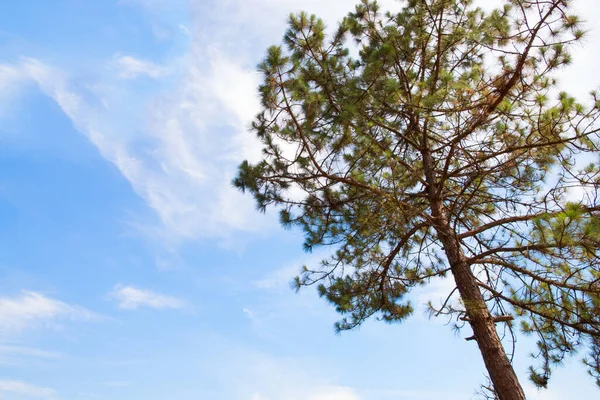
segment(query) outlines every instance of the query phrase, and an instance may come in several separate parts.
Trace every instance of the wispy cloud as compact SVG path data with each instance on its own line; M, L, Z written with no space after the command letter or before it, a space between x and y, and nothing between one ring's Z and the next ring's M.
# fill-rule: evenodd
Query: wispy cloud
M0 118L1 118L11 115L12 109L14 106L14 101L16 97L18 97L21 88L24 82L27 82L27 77L20 68L13 66L0 64Z
M119 0L118 3L121 4L125 5L132 4L138 5L144 7L151 8L156 7L160 5L162 6L166 1L167 0Z
M109 297L115 300L120 308L130 310L135 310L143 307L147 307L159 310L166 309L179 309L185 307L185 302L177 298L154 292L147 289L142 289L131 286L124 286L119 284L115 286L114 290L109 295Z
M436 308L441 307L446 302L447 305L457 309L462 309L463 307L461 303L458 291L454 290L456 286L453 277L450 275L445 277L437 277L433 278L424 286L413 289L412 297L416 300L417 306L422 308L423 311L428 310L427 304L430 302Z
M61 320L90 320L98 318L95 314L81 307L70 305L61 301L49 298L39 293L28 291L23 291L15 297L0 297L0 333L5 334L9 334L18 333L26 329L42 325L50 325Z
M32 397L48 399L52 399L56 398L57 393L54 389L50 388L36 386L25 382L13 380L0 380L0 393L10 393Z
M187 9L188 4L191 0L119 0L118 3L122 5L133 6L138 6L146 12L150 26L154 35L157 40L169 40L173 38L175 32L177 32L177 25L174 26L168 17L173 11L178 9L182 11Z
M40 358L53 359L59 358L63 355L58 352L50 351L27 347L10 345L0 345L0 355L15 355Z
M289 288L293 278L299 274L301 264L299 265L290 265L273 271L264 277L254 282L255 287L259 289L263 289L267 290L272 289L278 289Z
M413 400L438 400L442 399L447 400L460 400L465 399L465 392L456 391L456 389L446 390L437 390L425 387L418 389L385 389L379 388L365 390L365 396L369 398L402 399Z
M528 399L535 400L558 400L564 398L560 394L555 391L551 389L539 389L529 382L526 382L523 386L524 391Z
M156 79L160 78L169 74L169 69L163 66L157 64L150 61L137 58L130 55L116 55L114 59L114 63L120 77L126 79L134 79L141 76L145 76Z
M156 150L153 155L160 164L160 170L154 175L147 168L135 182L135 186L144 186L145 197L151 207L155 209L169 231L181 237L215 236L222 237L234 232L259 230L265 227L265 221L257 215L252 200L233 189L230 184L238 162L245 158L256 158L260 150L253 138L246 133L246 127L259 106L254 92L259 78L252 71L246 71L216 50L207 55L203 48L191 51L182 80L169 95L156 97L149 107L151 134L156 140ZM208 64L203 59L211 60Z
M0 65L0 93L6 93L20 82L24 80L25 77L20 69L13 66L5 65Z
M306 395L306 393L300 397L295 397L295 399L302 400L360 400L360 398L355 390L349 387L333 386L316 389ZM251 400L275 400L275 398L267 397L259 393L254 393Z
M294 278L300 274L303 266L307 266L309 269L316 270L322 263L322 261L328 259L332 252L332 249L325 248L311 253L305 254L299 258L269 272L260 279L253 282L255 288L259 289L279 291L285 290L289 290Z
M255 314L251 309L244 307L242 310L243 313L251 320L253 320L255 318Z
M355 390L348 387L344 387L337 386L333 387L328 387L322 388L309 395L308 400L359 400L360 398Z
M275 226L275 218L264 218L256 213L252 199L237 192L230 186L237 164L244 159L256 160L260 155L260 147L252 134L247 132L248 125L260 107L257 95L257 88L260 78L254 69L267 44L279 41L285 29L285 21L290 11L305 9L323 16L331 27L352 8L345 0L333 0L325 5L322 1L309 0L301 5L292 0L233 0L225 2L177 2L176 7L189 8L190 21L174 21L173 29L189 33L187 52L177 55L170 64L161 65L129 55L118 55L111 61L117 66L114 76L104 77L102 82L87 82L77 85L66 72L32 59L25 59L17 65L5 65L0 68L0 75L13 82L25 76L37 83L43 92L56 101L78 130L88 137L106 159L114 164L131 184L132 188L155 212L159 221L131 221L131 226L146 235L158 238L167 244L177 243L182 239L214 238L223 239L240 232L263 232ZM141 5L155 16L165 7L174 7L171 2L160 0L124 0L120 2ZM127 78L150 77L157 82L154 92L150 82L143 95L136 92ZM382 5L386 9L401 6L396 0L385 0ZM103 87L101 95L85 88ZM165 75L172 72L170 85L165 85ZM207 31L205 22L207 18L214 22Z
M125 381L107 381L102 383L104 384L102 385L109 387L127 387L129 384L129 382Z
M86 136L106 159L114 164L131 184L136 193L141 196L160 218L161 225L155 228L150 221L131 221L131 225L151 236L157 236L167 244L186 238L223 238L240 231L256 231L265 227L265 221L254 209L253 201L235 190L230 184L237 164L242 158L256 157L260 149L244 130L258 103L254 91L257 81L254 72L247 72L228 59L215 53L208 65L201 62L202 54L192 53L180 81L169 94L157 94L149 100L140 97L119 82L120 78L99 83L74 84L65 72L35 59L27 58L10 67L38 85L42 92L54 100L71 120L76 129Z
M278 400L282 399L295 400L360 400L359 391L346 384L338 383L339 370L332 366L326 358L316 357L278 357L272 354L258 352L245 347L241 347L223 337L214 340L213 345L221 349L217 360L211 364L211 374L216 380L226 376L229 383L223 393L224 398L235 400Z
M41 362L46 363L52 363L63 356L63 354L58 352L43 350L35 348L13 345L0 345L0 365L15 366L28 366L32 364L38 364Z
M179 24L178 27L179 29L184 35L189 36L191 35L190 29L185 25L183 24Z

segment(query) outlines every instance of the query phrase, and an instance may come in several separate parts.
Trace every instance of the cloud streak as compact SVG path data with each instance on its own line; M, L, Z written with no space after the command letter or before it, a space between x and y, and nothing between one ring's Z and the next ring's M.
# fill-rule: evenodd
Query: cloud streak
M152 308L157 310L172 309L180 309L185 306L185 302L177 298L154 292L147 289L143 289L130 286L116 285L114 289L109 295L109 297L116 301L120 308L128 310L136 310L143 307Z
M355 390L349 387L335 386L330 386L317 389L308 394L301 395L300 397L295 397L294 400L359 400L361 399ZM259 393L254 393L251 400L275 400L270 397L263 396Z
M15 355L47 359L56 359L62 357L62 354L57 352L51 351L42 350L28 347L8 345L0 345L0 356L5 355Z
M5 335L16 334L31 328L50 325L62 320L92 320L98 318L95 314L81 307L70 305L61 301L49 298L39 293L30 291L23 291L15 297L0 297L0 333Z
M142 220L130 221L135 229L168 245L191 239L227 239L236 234L251 232L267 232L276 226L275 218L264 218L255 211L252 199L239 193L229 185L238 164L243 159L256 160L260 155L260 146L252 134L247 132L250 121L260 108L256 90L260 80L255 68L267 44L280 42L289 12L304 9L322 16L331 28L352 8L345 0L335 0L325 3L315 0L309 0L300 6L292 0L231 0L211 3L195 0L188 3L179 2L176 7L189 7L190 21L173 21L173 30L178 31L183 28L187 51L170 58L172 63L163 65L129 55L119 53L107 62L112 66L113 76L104 76L100 82L90 81L79 85L65 72L34 59L25 59L14 65L0 65L0 86L11 87L25 78L36 83L44 93L55 100L77 129L87 137L107 160L115 165L137 193L155 213L157 221ZM159 14L169 3L162 0L126 0L121 3L140 4L152 15ZM384 0L381 7L396 10L402 4L392 0ZM134 78L153 78L142 83L146 86L141 94ZM89 90L101 86L102 91Z
M161 225L154 227L151 221L131 221L131 225L150 236L155 236L167 243L176 243L182 239L223 238L239 232L257 231L266 226L263 218L258 216L251 199L242 195L230 185L237 164L241 159L256 156L258 148L250 136L246 135L245 127L258 106L254 90L258 82L254 72L247 72L215 51L209 63L203 63L198 52L192 51L179 81L171 91L159 94L159 90L147 99L140 98L120 76L140 76L145 69L145 74L158 77L164 70L129 59L120 59L130 64L126 72L121 71L111 80L77 84L63 71L32 58L24 58L14 66L0 65L12 82L19 76L21 82L34 82L44 94L53 99L70 119L76 129L85 135L98 149L104 158L113 163L130 183L133 189L156 212Z
M169 74L169 70L167 68L152 62L134 57L129 55L116 55L114 61L114 63L120 77L126 79L134 79L141 76L145 76L156 79L160 78Z
M54 389L50 388L36 386L25 382L13 380L0 380L0 393L10 393L32 397L50 399L56 398L56 392Z

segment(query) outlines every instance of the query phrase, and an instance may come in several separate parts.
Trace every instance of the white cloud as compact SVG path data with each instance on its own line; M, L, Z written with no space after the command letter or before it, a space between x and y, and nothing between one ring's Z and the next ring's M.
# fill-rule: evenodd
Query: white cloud
M62 357L62 354L57 352L51 351L42 350L34 348L20 346L6 345L0 345L0 356L13 355L41 358L48 359L54 359Z
M360 400L360 398L354 389L348 387L334 386L325 387L314 390L308 394L301 394L295 397L285 397L286 399L293 400ZM265 396L259 393L254 393L251 400L274 400L274 398Z
M119 0L117 4L131 6L138 6L146 12L147 16L147 21L150 25L153 34L156 39L160 41L170 40L173 38L173 34L177 31L177 24L173 25L169 18L172 14L174 10L180 10L183 12L187 7L188 0Z
M26 78L23 74L21 70L12 66L4 65L0 65L0 95L6 96L9 92L13 92L19 84L23 82Z
M51 388L41 387L29 384L21 381L11 380L0 380L0 393L10 393L40 398L51 399L56 398L56 391Z
M85 309L80 307L70 305L61 301L49 298L39 293L28 291L22 291L18 296L12 297L0 297L0 333L5 334L9 334L18 333L26 329L42 325L50 325L61 320L86 320L97 319L96 315Z
M432 278L426 286L413 288L412 296L415 300L418 307L424 311L428 310L427 305L430 301L434 308L440 308L445 303L455 309L463 309L459 294L457 290L454 290L456 287L453 276L449 273L447 276L442 278L440 277ZM451 293L452 295L448 300Z
M144 195L151 207L155 209L168 230L182 237L209 236L223 236L236 231L256 231L265 225L257 216L252 200L233 189L230 184L235 172L235 167L242 159L257 153L245 131L248 120L257 107L253 89L257 81L252 73L247 73L217 52L210 55L211 62L207 65L202 61L203 54L199 51L192 53L188 62L188 70L181 82L171 95L157 98L150 107L152 134L158 143L154 155L160 163L159 174L152 176L147 174L134 181L134 185L144 185Z
M118 3L124 5L137 5L150 11L159 12L163 10L170 5L181 3L185 2L187 0L119 0Z
M300 2L293 0L226 0L217 2L212 8L212 17L221 22L215 26L224 26L219 32L212 32L213 36L230 37L235 34L240 40L248 40L248 34L243 32L251 32L256 35L260 35L263 40L270 37L272 42L279 42L283 36L287 20L290 13L304 11L315 14L322 19L331 27L337 27L337 22L354 9L356 2L349 2L345 0L330 0L326 2L319 0L307 0ZM395 0L383 0L378 2L384 10L397 10L402 7L402 3ZM203 0L194 0L191 7L199 13L207 11L203 6ZM255 23L261 21L260 25Z
M207 66L201 67L200 53L191 56L183 78L170 94L155 96L144 109L142 100L117 82L90 83L82 87L74 84L64 72L31 58L23 58L19 64L10 67L37 84L43 93L54 99L76 128L88 138L105 158L114 164L131 184L136 193L141 196L160 218L160 227L153 227L149 221L132 221L130 225L152 236L157 236L167 244L186 238L211 237L222 238L239 231L256 231L265 226L264 218L255 211L252 199L241 194L230 185L237 163L257 151L243 131L248 117L256 105L253 73L247 74L233 63L217 54ZM227 77L240 84L229 86Z
M251 309L244 307L242 310L243 313L251 320L255 318L255 314L254 313Z
M142 289L131 286L116 285L114 289L108 296L118 302L119 307L128 310L135 310L143 307L147 307L157 309L179 309L184 307L185 303L180 299L151 291L146 289Z
M52 363L61 358L63 354L58 352L43 350L35 348L12 345L0 345L0 365L13 366L27 366L34 364L44 363L45 364Z
M27 82L27 78L21 69L12 66L0 64L0 119L11 115L15 104L15 100L19 95L24 82Z
M284 290L289 290L293 279L300 274L303 266L306 266L310 269L317 270L321 264L322 260L327 259L331 254L332 249L325 248L317 250L311 253L305 254L297 259L281 267L275 269L266 274L264 277L254 282L254 286L258 289L279 291Z
M559 400L563 398L563 397L554 391L550 389L540 389L536 387L532 384L527 381L523 386L524 391L527 399L534 400Z
M218 346L223 346L223 351L219 351L219 358L214 363L211 372L217 380L227 376L227 389L223 394L226 398L235 400L362 400L357 390L337 381L338 372L328 362L327 358L299 357L281 357L254 351L245 347L239 347L223 338L219 338L213 345Z
M179 24L178 27L179 29L184 35L189 36L191 35L190 29L185 25L183 24Z
M265 316L261 313L257 313L255 310L245 307L242 310L254 330L264 338L273 338L272 334L264 326L264 318Z
M129 382L125 381L107 381L102 383L105 384L103 385L110 387L125 387L129 386Z
M260 148L253 134L247 132L248 125L259 108L257 89L260 78L254 69L267 45L280 42L289 12L304 9L324 17L330 27L354 7L345 0L320 1L308 0L301 4L292 0L226 0L208 4L199 0L173 3L163 0L122 0L123 3L137 3L156 16L167 8L186 9L190 12L190 21L171 21L173 30L187 32L191 35L180 40L189 41L188 52L172 59L170 65L160 65L128 55L118 55L112 60L118 67L115 76L79 87L65 73L35 60L27 59L17 65L0 67L0 78L12 82L28 77L57 102L79 131L86 135L105 158L114 164L131 184L132 188L155 211L159 221L131 221L131 226L150 236L159 238L169 245L182 239L215 238L226 241L235 232L263 232L275 226L275 217L265 218L256 212L251 198L236 191L230 184L239 162L244 159L256 160L260 154ZM156 79L156 90L147 92L142 97L120 77L148 76ZM163 80L168 72L179 79L174 85L166 87ZM402 4L394 0L384 0L383 8L398 8ZM584 68L593 68L594 63L586 59ZM570 69L572 77L584 76ZM207 30L206 19L213 21ZM588 57L595 53L587 50ZM101 91L84 88L101 88Z
M18 80L22 79L22 75L20 71L16 68L4 65L0 65L0 91L5 89L8 85Z
M133 4L138 5L142 7L152 8L162 4L164 4L165 0L119 0L119 4L127 5L129 4Z
M146 60L139 59L129 55L117 55L114 59L114 64L118 71L120 77L126 79L134 79L141 76L145 76L156 79L160 78L169 74L169 70L165 67Z
M290 265L273 271L266 276L261 279L254 282L255 287L259 289L281 289L285 287L288 288L290 287L290 283L295 276L297 276L300 270L301 264L296 265L290 264Z
M341 387L326 387L318 390L311 394L306 400L360 400L360 398L355 390L351 388L347 387Z
M72 119L81 111L82 103L81 97L74 92L68 89L68 83L64 74L60 71L46 65L38 60L31 58L23 58L19 66L29 79L38 84L43 93L55 100L57 104L61 107L67 116Z

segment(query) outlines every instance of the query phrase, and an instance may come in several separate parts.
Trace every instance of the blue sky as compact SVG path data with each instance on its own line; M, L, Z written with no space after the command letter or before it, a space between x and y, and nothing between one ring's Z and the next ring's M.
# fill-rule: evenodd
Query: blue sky
M409 322L391 326L371 321L357 331L335 336L332 327L338 315L310 289L295 295L287 284L301 265L317 263L321 253L302 254L300 232L281 230L273 213L257 214L252 201L228 186L239 160L256 158L260 148L245 128L258 108L255 89L260 79L254 69L268 45L281 41L288 12L304 9L322 16L332 24L352 8L352 2L342 0L297 2L290 0L19 0L0 0L0 257L0 399L137 399L292 400L469 399L483 380L483 365L473 342L463 341L469 332L454 333L443 321L428 320L420 308ZM575 65L561 75L561 85L578 95L599 84L600 24L587 24L591 31L584 48L577 49ZM592 398L599 393L576 359L557 371L548 391L540 392L526 385L530 399ZM447 282L434 282L427 290L413 294L416 304L442 297L449 288ZM600 22L600 7L591 0L575 2L588 22ZM522 378L526 376L528 341L521 338L516 366ZM397 8L391 0L382 3Z

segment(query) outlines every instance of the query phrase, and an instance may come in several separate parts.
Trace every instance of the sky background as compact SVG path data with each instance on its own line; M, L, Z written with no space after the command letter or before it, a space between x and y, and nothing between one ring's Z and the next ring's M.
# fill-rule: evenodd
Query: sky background
M354 7L352 1L232 0L0 0L0 399L357 400L416 399L447 400L472 398L485 373L475 342L466 342L467 330L457 334L441 320L428 320L421 307L408 322L396 326L370 321L357 331L334 335L335 311L310 289L295 295L288 282L303 264L314 265L323 253L302 253L300 232L281 230L273 213L257 214L252 199L235 191L229 184L241 159L256 159L260 149L246 128L258 108L256 89L260 78L255 69L267 46L281 41L288 13L303 9L323 17L331 26ZM575 53L575 64L560 75L561 86L579 96L600 85L600 6L593 0L575 1L591 32ZM526 382L529 399L542 400L597 397L599 393L576 358L556 371L548 391L539 392ZM427 290L413 293L416 305L443 296L449 284L435 281ZM516 368L525 383L529 341L520 338ZM382 1L386 8L398 8L398 2Z

